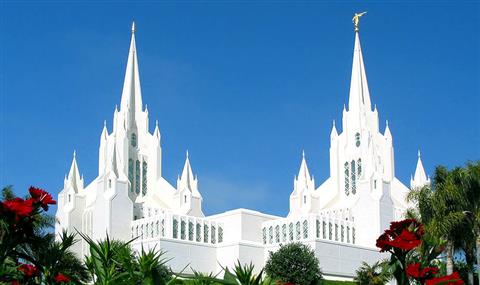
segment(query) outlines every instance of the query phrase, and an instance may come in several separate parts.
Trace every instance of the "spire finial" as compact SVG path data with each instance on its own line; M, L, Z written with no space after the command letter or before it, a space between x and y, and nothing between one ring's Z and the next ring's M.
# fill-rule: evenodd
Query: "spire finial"
M76 158L76 150L74 150L73 154L73 158Z
M106 120L104 120L104 127L106 127Z
M386 120L386 121L386 125L388 128L389 124L388 120Z
M189 152L187 148L186 153L186 158L189 158Z
M357 32L359 31L359 26L360 16L361 18L364 14L368 13L366 11L365 12L357 13L355 13L352 19L352 21L354 24L354 31Z
M421 157L421 153L419 148L417 155L419 159Z
M156 120L156 127L158 127L158 120Z
M305 152L303 148L302 153L302 157L304 160L305 156Z
M135 25L135 21L132 21L132 25L131 30L132 33L135 33L136 29Z
M335 118L333 121L333 127L337 126L336 125Z

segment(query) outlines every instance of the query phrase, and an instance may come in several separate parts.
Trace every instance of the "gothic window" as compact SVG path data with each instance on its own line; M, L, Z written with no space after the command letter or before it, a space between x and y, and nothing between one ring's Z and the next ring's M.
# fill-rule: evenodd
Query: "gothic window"
M71 194L68 194L68 202L71 202Z
M318 220L316 220L316 237L319 238L320 238L320 221Z
M196 241L199 242L201 241L201 227L200 223L196 223Z
M308 238L308 224L307 220L304 220L303 223L303 237L304 239Z
M306 195L303 196L304 199L303 200L304 204L306 204Z
M209 237L209 228L207 224L205 224L204 227L204 242L207 243L208 243Z
M355 244L355 229L356 228L352 227L352 243Z
M350 181L349 174L349 163L347 162L345 162L344 167L345 183L345 193L348 197L349 193L349 185Z
M361 134L357 133L355 135L355 144L358 148L360 145L360 135Z
M329 222L329 240L332 240L332 236L333 230L332 224L333 223Z
M155 228L155 236L158 236L159 234L159 221L156 221Z
M181 220L180 234L180 238L183 240L187 239L186 238L186 222L183 220Z
M280 242L280 227L278 224L275 228L275 242L278 243Z
M357 166L358 178L360 178L362 174L362 161L360 157L357 161Z
M266 228L264 228L262 229L263 235L263 244L266 244Z
M293 223L290 223L289 226L289 237L290 241L293 241L294 234L293 233Z
M178 222L176 218L174 218L173 221L173 238L176 238L174 239L178 238Z
M298 221L297 220L296 227L296 240L300 240L301 234L300 226L300 222Z
M344 242L344 225L341 225L341 242Z
M136 160L135 167L135 191L138 195L140 192L140 164L139 160Z
M194 233L194 226L193 222L189 221L189 227L188 231L189 235L189 240L192 241L193 241Z
M151 223L150 228L150 237L154 237L154 225L155 224Z
M221 243L223 242L223 228L219 226L218 233L218 242Z
M351 178L352 194L355 194L356 192L356 165L355 160L352 160L351 163Z
M286 242L287 238L287 232L286 227L287 229L286 224L283 224L282 227L282 241L285 242Z
M338 224L335 224L335 241L338 241Z
M128 164L128 177L130 184L130 191L133 192L134 174L134 167L133 160L131 159L129 159Z
M323 221L322 226L322 235L323 239L326 239L327 235L326 234L326 230L327 226L325 221Z
M347 243L351 242L350 241L350 227L348 226L346 227L347 231L346 233L347 235Z
M272 244L273 242L273 228L271 225L269 228L269 244Z
M142 166L142 194L145 195L146 195L147 191L147 162L143 161Z
M184 203L188 202L187 201L187 197L188 196L184 195Z
M111 179L109 179L108 182L108 187L111 188Z
M162 237L165 236L165 221L166 220L162 219L161 224L161 235Z
M374 180L374 189L378 188L377 187L377 180Z
M135 133L132 133L131 136L131 145L134 147L138 146L137 145L137 137Z
M213 224L211 227L211 243L214 244L216 243L216 228Z

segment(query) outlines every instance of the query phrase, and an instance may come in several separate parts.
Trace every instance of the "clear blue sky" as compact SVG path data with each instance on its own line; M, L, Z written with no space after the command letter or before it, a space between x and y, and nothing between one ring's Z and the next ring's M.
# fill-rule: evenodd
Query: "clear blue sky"
M207 214L242 207L283 215L288 212L288 199L300 162L302 148L306 151L309 166L318 186L328 175L329 135L333 119L340 123L343 104L347 102L354 38L351 17L355 11L369 11L361 23L361 38L372 100L379 110L382 131L388 118L394 141L397 176L407 185L416 163L417 149L422 150L424 164L429 175L438 164L452 167L480 158L480 7L478 2L458 2L393 4L365 3L336 4L304 2L183 2L116 4L112 2L63 4L55 1L39 4L6 1L1 8L1 126L0 185L13 184L18 193L24 193L30 184L42 187L56 195L63 185L63 178L71 163L72 153L75 148L80 168L88 184L96 177L99 139L104 119L111 130L114 105L119 104L130 37L131 19L137 22L137 41L143 97L149 108L151 127L158 118L162 136L164 175L172 184L181 170L187 148L204 198L204 209Z

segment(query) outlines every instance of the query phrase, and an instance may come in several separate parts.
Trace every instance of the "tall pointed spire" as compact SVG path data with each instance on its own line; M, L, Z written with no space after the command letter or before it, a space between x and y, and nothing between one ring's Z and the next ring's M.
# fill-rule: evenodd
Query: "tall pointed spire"
M187 189L191 191L192 193L196 194L198 193L197 184L197 180L193 173L190 162L189 157L189 153L187 149L186 154L186 158L182 173L178 180L177 181L177 189L180 190Z
M69 172L65 182L65 188L69 186L71 186L74 190L77 194L79 190L83 189L83 179L80 175L79 170L76 159L76 151L74 151L73 154L73 158Z
M136 122L136 116L138 116L142 110L142 101L138 62L136 50L135 33L136 29L134 21L132 24L132 33L130 46L125 75L120 108L120 111L127 113L127 119L129 122L128 127Z
M299 171L297 176L294 181L294 191L305 190L314 190L314 182L313 178L310 174L309 171L305 157L305 153L306 152L302 151L302 159Z
M422 187L427 185L430 184L430 180L427 176L422 163L420 150L418 150L418 155L417 164L414 176L410 183L412 189L415 188Z
M353 59L351 79L349 98L349 111L355 110L357 112L364 109L371 110L371 105L367 79L365 69L361 47L358 29L356 29L355 34L355 39Z

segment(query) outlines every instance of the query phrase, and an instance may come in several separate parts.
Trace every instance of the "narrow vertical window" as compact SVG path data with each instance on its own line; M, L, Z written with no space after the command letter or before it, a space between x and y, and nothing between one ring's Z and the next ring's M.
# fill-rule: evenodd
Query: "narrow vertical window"
M140 162L137 160L136 159L135 166L135 191L138 195L140 192Z
M145 195L146 195L147 191L147 173L148 169L147 162L143 161L142 166L142 194Z
M355 135L355 144L358 148L360 145L360 135L361 134L357 133Z
M137 145L137 137L135 133L132 133L131 136L131 145L134 147L138 146Z
M69 194L68 197L68 202L71 202L71 194Z
M349 163L347 162L346 161L344 165L345 185L345 193L348 197L349 193L349 184L350 178L349 173L350 175L349 167Z
M357 168L358 178L360 178L362 174L362 161L360 157L357 161Z
M351 182L352 194L355 194L356 192L356 165L355 160L352 160L351 163Z
M305 194L303 198L305 198L303 200L305 201L303 201L305 205L306 203L306 196Z
M128 164L128 178L130 183L130 187L129 187L131 192L133 192L134 186L134 164L132 159L129 159Z

